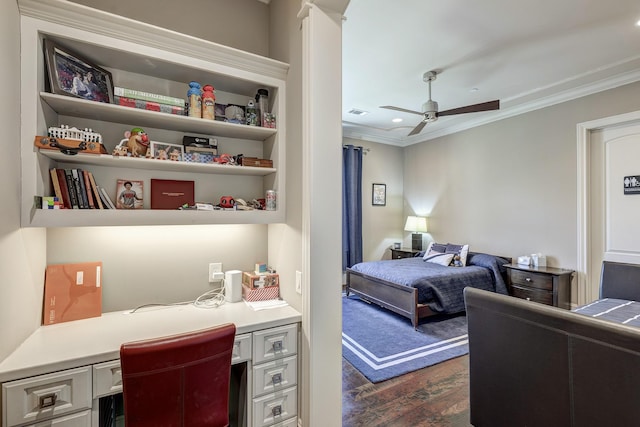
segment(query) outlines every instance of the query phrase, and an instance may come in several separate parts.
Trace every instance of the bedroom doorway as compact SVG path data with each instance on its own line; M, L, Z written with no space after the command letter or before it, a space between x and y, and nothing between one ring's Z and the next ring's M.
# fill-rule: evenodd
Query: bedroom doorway
M640 264L640 223L634 214L640 211L640 168L636 159L640 158L640 111L578 124L578 275L577 286L578 304L584 304L597 298L599 291L599 282L601 263L605 260ZM633 190L637 185L639 192Z

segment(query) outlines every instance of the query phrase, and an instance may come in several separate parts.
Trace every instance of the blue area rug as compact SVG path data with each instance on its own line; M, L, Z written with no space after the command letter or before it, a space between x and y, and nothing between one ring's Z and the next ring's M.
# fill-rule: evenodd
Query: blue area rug
M371 382L376 383L453 358L468 354L467 320L465 315L447 316L438 316L421 319L417 332L408 319L376 305L367 303L356 296L347 297L343 295L342 346L343 356Z

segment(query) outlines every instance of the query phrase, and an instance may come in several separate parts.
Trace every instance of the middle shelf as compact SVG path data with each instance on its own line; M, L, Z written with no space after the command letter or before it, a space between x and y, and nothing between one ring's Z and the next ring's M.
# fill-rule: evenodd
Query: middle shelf
M256 176L265 176L276 172L276 168L242 166L215 164L199 163L141 158L114 156L106 154L91 154L79 153L75 155L67 155L55 150L40 150L39 153L48 158L61 162L77 164L136 169L211 174Z

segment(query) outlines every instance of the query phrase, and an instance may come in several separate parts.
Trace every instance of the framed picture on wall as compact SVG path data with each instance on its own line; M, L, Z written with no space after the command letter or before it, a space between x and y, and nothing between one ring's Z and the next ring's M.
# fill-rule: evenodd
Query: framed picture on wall
M372 205L377 206L386 206L386 184L374 183L372 186Z

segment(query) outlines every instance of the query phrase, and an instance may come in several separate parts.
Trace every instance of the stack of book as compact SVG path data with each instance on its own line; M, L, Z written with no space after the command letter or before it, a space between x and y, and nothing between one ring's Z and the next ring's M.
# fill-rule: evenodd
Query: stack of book
M181 98L177 98L169 96L135 90L116 86L114 89L114 96L115 104L123 106L178 115L186 115L185 100Z
M66 169L52 168L50 171L55 197L62 201L62 204L65 209L116 209L115 205L105 190L97 185L92 173L88 171L80 169Z

